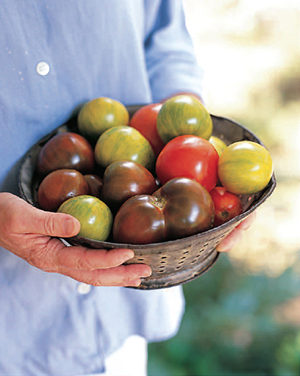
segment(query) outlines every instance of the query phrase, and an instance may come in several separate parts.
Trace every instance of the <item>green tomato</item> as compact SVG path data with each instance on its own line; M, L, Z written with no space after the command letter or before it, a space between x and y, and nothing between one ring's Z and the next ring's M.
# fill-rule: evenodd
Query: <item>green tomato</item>
M178 136L185 135L193 135L201 137L208 140L212 134L213 126L212 120L210 115L201 102L193 96L185 95L178 95L167 100L163 105L157 116L157 130L160 137L165 143Z
M78 219L81 225L81 228L78 236L94 240L105 241L108 237L111 231L113 222L113 216L110 210L106 204L97 198L89 195L82 195L66 200L59 208L57 212L69 214Z
M106 130L99 138L95 147L95 157L96 161L101 167L105 168L111 164L111 163L123 160L135 162L143 166L149 170L153 169L155 161L155 156L152 147L145 137L137 130L129 126L119 126Z
M80 133L88 139L96 141L103 132L112 127L119 125L127 125L129 122L129 115L128 111L124 105L118 101L110 98L104 97L99 97L101 98L96 98L85 103L79 112L77 122L78 120L78 129Z
M211 136L209 139L209 141L215 148L219 156L220 156L223 151L224 151L227 146L224 141L220 139L221 138L215 136Z
M218 170L218 176L223 186L230 192L239 195L257 193L266 187L270 180L273 172L273 164L271 156L265 147L257 143L249 141L239 141L230 145L224 150L219 159Z

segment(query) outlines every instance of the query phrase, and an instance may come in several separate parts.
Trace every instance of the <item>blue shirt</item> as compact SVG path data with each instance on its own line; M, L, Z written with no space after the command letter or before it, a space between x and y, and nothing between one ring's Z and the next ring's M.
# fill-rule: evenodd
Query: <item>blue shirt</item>
M0 190L17 193L17 173L21 157L36 142L55 128L67 121L81 104L88 100L102 96L114 98L127 105L157 102L177 92L188 91L201 95L202 72L195 59L192 42L186 30L181 0L37 0L1 0L0 13L0 156L1 160L0 179ZM92 287L84 295L78 282L62 275L47 273L33 267L6 250L0 248L0 375L75 375L100 372L104 371L104 359L118 348L129 335L138 334L150 341L159 341L174 335L178 329L183 312L184 302L181 288L177 287L161 290L143 291L118 287Z

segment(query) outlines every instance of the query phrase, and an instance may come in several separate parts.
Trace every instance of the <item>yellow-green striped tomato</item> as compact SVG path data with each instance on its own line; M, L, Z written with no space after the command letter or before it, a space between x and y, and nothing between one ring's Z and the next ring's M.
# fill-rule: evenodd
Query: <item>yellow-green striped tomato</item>
M108 206L102 201L95 197L87 195L82 195L67 200L59 207L58 212L69 214L78 219L81 225L81 228L78 236L94 240L105 241L108 237L111 231L113 222L113 216Z
M200 101L194 97L189 95L177 95L167 100L163 105L157 116L157 130L160 137L165 143L178 136L185 135L193 135L201 137L208 140L212 134L213 126L212 120L210 115L206 109Z
M84 104L79 111L77 120L79 133L88 139L96 141L103 132L112 127L120 125L127 125L129 122L129 114L127 108L120 102L116 100L106 97L100 97L89 101Z
M219 156L221 155L221 154L227 146L224 141L220 139L221 138L215 136L211 136L209 139L209 141L215 148Z
M260 191L266 187L270 180L273 172L273 163L270 154L265 147L257 143L244 140L229 145L222 153L219 158L218 171L219 178L222 184L229 192L240 195L247 194L252 194Z
M100 136L95 147L95 158L97 163L104 168L105 168L112 163L123 160L135 162L150 170L153 169L155 161L155 156L152 147L145 137L137 130L129 126L119 126L108 129Z

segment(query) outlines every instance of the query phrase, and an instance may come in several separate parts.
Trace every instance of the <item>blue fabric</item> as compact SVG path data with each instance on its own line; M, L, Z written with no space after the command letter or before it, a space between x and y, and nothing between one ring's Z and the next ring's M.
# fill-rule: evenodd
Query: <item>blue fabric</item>
M182 5L180 0L21 0L0 0L0 155L1 159L0 190L17 193L17 174L20 159L31 146L55 128L67 121L81 104L88 100L101 96L106 96L119 100L126 105L157 102L177 92L188 91L201 95L202 72L196 63L192 43L185 27ZM93 287L88 294L82 295L77 292L78 282L61 275L47 273L36 269L4 249L0 249L0 375L69 375L77 375L104 371L104 358L116 350L130 334L140 334L150 341L159 341L170 337L177 332L183 311L184 301L181 288L150 291L143 291L114 287ZM50 65L50 72L44 76L37 74L36 65L42 61Z

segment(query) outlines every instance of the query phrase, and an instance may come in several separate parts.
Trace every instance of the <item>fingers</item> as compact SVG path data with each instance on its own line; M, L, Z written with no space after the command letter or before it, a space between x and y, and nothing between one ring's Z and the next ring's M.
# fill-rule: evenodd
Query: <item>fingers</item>
M63 274L81 282L97 286L137 286L141 283L141 279L151 275L151 268L144 264L136 264L124 265L123 263L134 256L133 251L128 249L98 250L77 246L67 247L56 237L67 237L74 236L80 231L80 222L67 214L46 212L33 207L21 199L10 194L0 193L0 221L1 235L0 244L32 265L44 271Z
M236 227L241 230L245 230L249 229L255 220L256 218L256 212L253 212L244 220Z
M58 240L53 238L48 241L47 247L48 251L43 256L43 262L50 267L47 271L55 271L67 275L72 278L82 282L96 286L138 286L141 282L141 278L150 276L152 272L150 266L142 264L123 265L124 262L134 257L134 252L129 249L114 249L110 250L100 249L90 249L83 247L66 247L61 243L57 245ZM39 229L41 233L49 236L57 236L66 237L76 235L79 230L77 225L79 222L73 217L60 213L50 213L39 211L39 215L36 219L37 221L36 226L40 226ZM54 264L54 269L50 266Z
M35 212L31 220L30 226L27 227L27 231L32 228L33 232L38 233L49 236L56 237L70 237L74 236L78 234L80 230L80 222L75 218L67 214L59 213L53 213L35 209Z
M230 233L230 234L223 239L223 240L216 248L218 252L227 252L233 249L240 241L242 237L242 231L236 228Z
M124 262L130 260L134 255L134 251L127 249L114 249L110 250L98 249L88 249L76 246L77 247L65 247L60 250L57 255L57 261L60 266L59 272L79 281L95 286L138 286L141 282L141 278L149 277L152 272L150 266L143 264L139 264L123 265Z
M57 239L52 238L48 241L43 253L36 251L31 252L31 256L28 262L33 265L45 271L60 273L70 277L78 281L97 286L137 286L141 283L141 279L150 276L152 272L150 266L143 264L139 264L123 265L124 262L129 260L134 256L134 252L129 249L114 249L110 250L100 249L89 249L84 247L76 246L66 247ZM41 244L39 244L38 249L41 250Z
M139 286L141 282L141 278L149 277L151 273L149 266L142 264L131 264L129 265L122 265L115 268L106 269L89 271L71 270L66 269L62 270L62 274L64 274L78 281L83 282L90 285L97 286Z
M41 234L49 236L60 237L69 237L77 235L80 230L80 224L77 219L69 215L62 213L53 213L37 209L18 197L8 193L1 193L0 202L0 211L1 209L0 224L5 230L14 234L31 233Z
M256 217L256 213L254 212L250 215L243 221L226 237L223 240L216 248L218 252L227 252L231 250L241 241L243 234L244 231L250 228Z
M125 262L134 257L134 252L129 249L113 249L108 251L104 249L90 249L82 247L65 247L56 253L56 258L58 263L66 267L81 270L86 270L105 269L121 265Z

